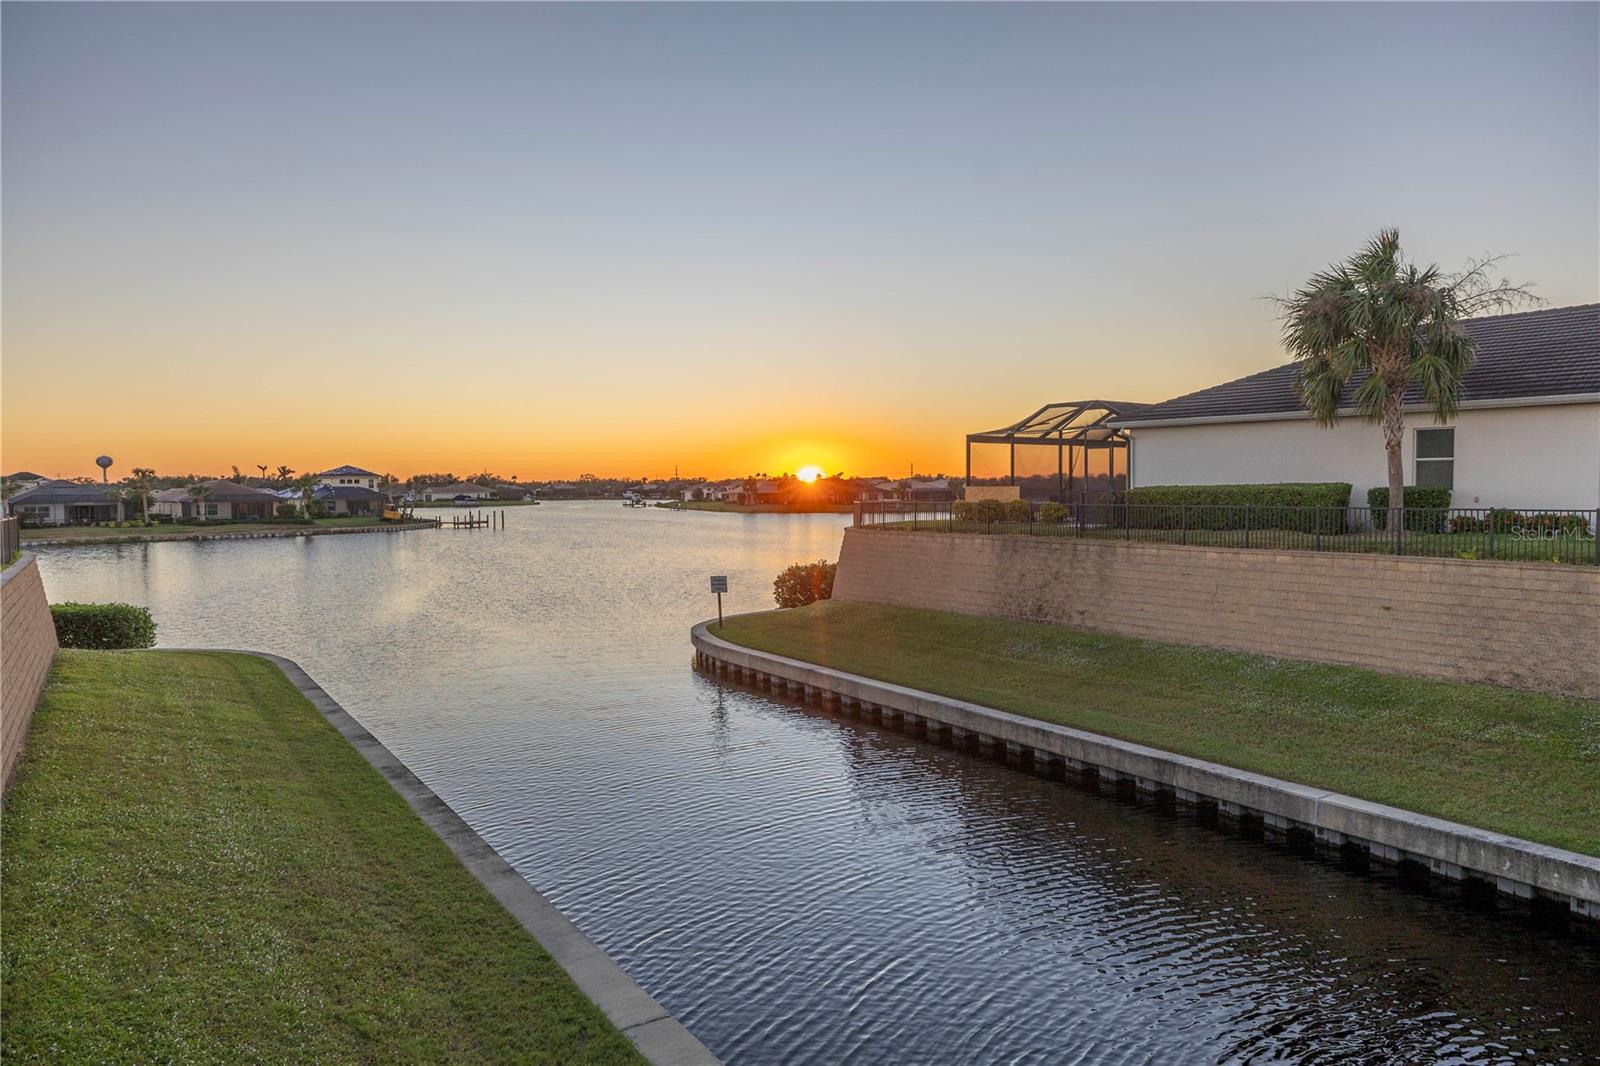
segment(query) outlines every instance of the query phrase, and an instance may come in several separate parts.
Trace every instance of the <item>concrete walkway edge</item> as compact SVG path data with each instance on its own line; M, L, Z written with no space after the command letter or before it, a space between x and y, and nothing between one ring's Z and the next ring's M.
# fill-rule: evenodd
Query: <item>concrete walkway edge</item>
M336 730L391 784L429 828L439 836L463 864L547 951L579 987L655 1066L704 1066L721 1062L493 849L472 828L292 660L260 651L236 650L275 663ZM209 651L228 651L236 649L193 649Z
M710 633L710 621L693 626L690 638L698 654L734 669L758 673L921 720L1099 771L1113 779L1131 779L1140 789L1172 791L1182 798L1215 801L1223 811L1253 813L1274 827L1306 829L1321 843L1366 846L1374 858L1390 861L1410 860L1447 879L1478 878L1513 896L1563 901L1576 915L1600 920L1600 858L1161 750L734 644Z

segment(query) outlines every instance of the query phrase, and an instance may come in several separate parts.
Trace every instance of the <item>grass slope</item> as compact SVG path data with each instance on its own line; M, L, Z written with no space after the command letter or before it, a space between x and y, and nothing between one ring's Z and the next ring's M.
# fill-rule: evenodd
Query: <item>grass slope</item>
M718 635L736 643L1041 719L1600 856L1600 702L1382 674L1367 670L1137 640L1051 626L885 606L824 601L811 607L730 618Z
M271 662L225 653L62 651L4 811L3 914L4 1059L7 1063L197 1061L495 1061L603 1063L640 1061L629 1043Z

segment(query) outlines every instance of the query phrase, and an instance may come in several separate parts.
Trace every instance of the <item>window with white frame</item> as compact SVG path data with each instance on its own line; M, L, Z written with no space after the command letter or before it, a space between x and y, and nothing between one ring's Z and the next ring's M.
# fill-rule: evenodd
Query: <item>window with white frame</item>
M1453 488L1454 428L1417 429L1415 439L1415 471L1414 484L1420 487L1432 487Z

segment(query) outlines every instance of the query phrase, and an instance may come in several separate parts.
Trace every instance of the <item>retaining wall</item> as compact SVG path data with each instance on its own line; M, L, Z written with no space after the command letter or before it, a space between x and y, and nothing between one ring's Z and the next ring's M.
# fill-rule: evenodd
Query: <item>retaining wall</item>
M1043 536L932 533L851 527L844 533L834 598L1052 623L1160 641L1206 645L1275 656L1343 663L1392 672L1600 698L1600 567L1149 544Z
M0 786L8 788L23 749L35 707L46 681L58 644L35 555L24 554L0 575Z

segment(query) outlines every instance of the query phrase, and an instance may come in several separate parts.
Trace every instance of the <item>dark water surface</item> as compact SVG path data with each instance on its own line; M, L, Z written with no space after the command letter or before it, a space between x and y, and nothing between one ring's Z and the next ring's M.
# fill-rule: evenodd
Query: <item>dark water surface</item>
M626 509L612 502L508 509L508 528L221 543L131 545L44 551L42 566L50 599L122 600L152 607L164 645L256 648L292 656L714 1051L736 1063L1115 1063L1243 1061L1586 1061L1600 1049L1600 949L1198 825L1190 815L1161 815L978 758L694 674L686 630L714 610L707 575L730 574L729 611L769 607L771 577L786 563L836 556L845 516L753 516Z

